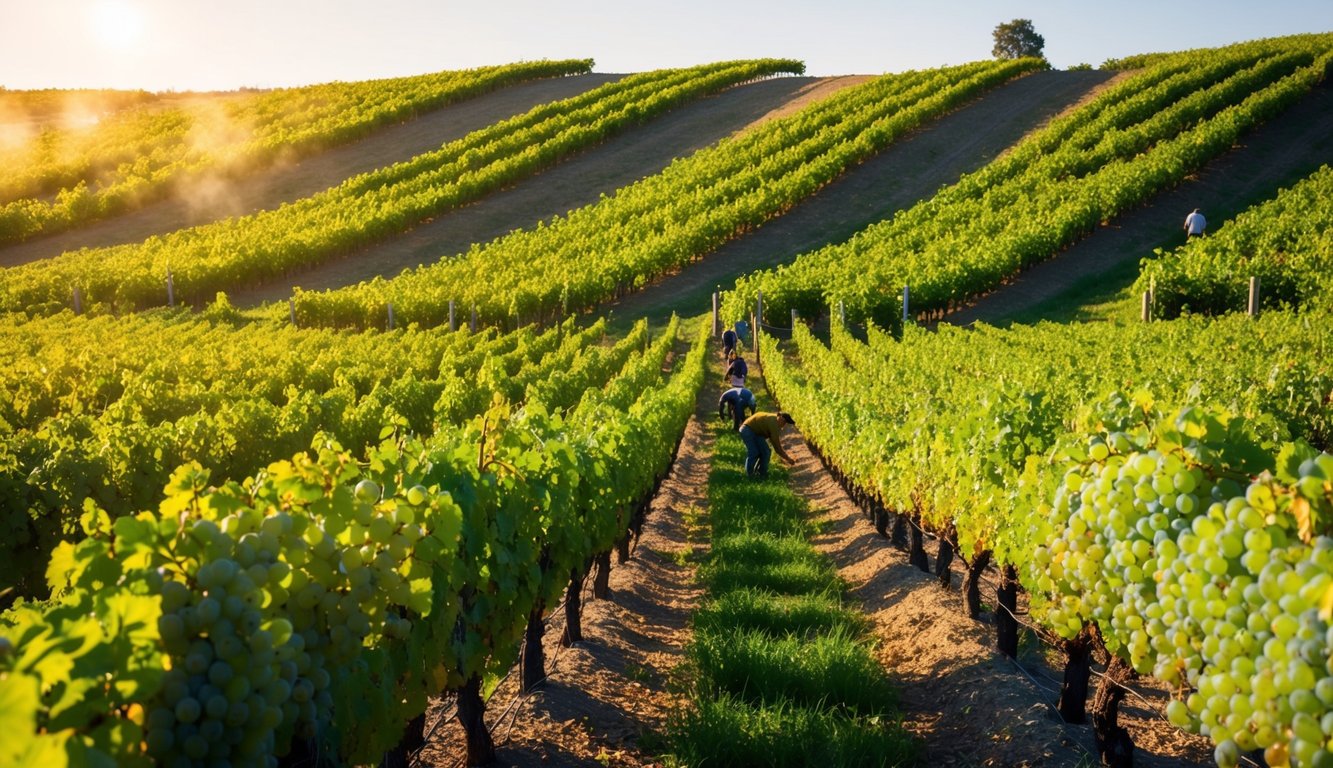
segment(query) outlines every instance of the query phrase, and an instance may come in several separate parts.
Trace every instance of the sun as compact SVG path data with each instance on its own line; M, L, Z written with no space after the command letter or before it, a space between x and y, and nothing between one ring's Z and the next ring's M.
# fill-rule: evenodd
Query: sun
M144 40L146 28L146 19L142 8L128 0L97 0L89 9L88 23L95 40L105 48L115 51L124 51L134 47Z

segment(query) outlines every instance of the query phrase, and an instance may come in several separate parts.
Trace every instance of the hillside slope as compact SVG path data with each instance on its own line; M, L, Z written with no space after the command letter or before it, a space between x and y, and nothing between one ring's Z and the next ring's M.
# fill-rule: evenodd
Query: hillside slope
M746 84L686 105L472 205L446 213L410 231L320 267L291 275L288 279L231 294L231 300L240 307L288 298L294 285L309 290L337 288L379 276L390 277L406 269L465 251L474 243L481 243L597 201L600 196L662 170L675 158L688 155L754 123L781 113L793 103L861 82L859 78L780 77Z
M1183 242L1182 221L1193 208L1201 208L1213 229L1249 206L1268 197L1333 160L1333 89L1325 82L1272 122L1243 138L1243 142L1173 190L1154 199L1151 204L1098 228L1096 232L1055 258L1039 264L966 308L947 316L945 322L961 326L976 322L998 323L1032 310L1040 311L1040 305L1084 283L1105 281L1115 290L1133 280L1133 275L1112 284L1108 276L1136 273L1135 265L1158 247L1173 247Z
M620 317L667 316L673 311L689 314L705 310L715 284L727 288L740 274L792 261L797 255L846 238L867 226L934 194L938 189L987 164L1029 132L1072 105L1112 77L1115 73L1095 71L1047 71L1029 75L1000 87L898 143L830 185L787 214L739 240L731 242L685 272L669 277L611 306Z
M481 128L525 112L540 104L568 98L624 76L613 74L591 74L534 81L515 85L438 109L398 125L378 130L361 140L288 164L276 166L237 182L196 186L184 195L152 204L134 212L56 235L0 248L0 266L15 266L83 247L100 247L141 241L149 237L231 216L247 214L305 197L340 183L346 178L408 159Z
M706 293L715 281L727 280L758 267L789 260L797 253L843 237L897 209L930 195L941 185L986 163L1025 134L1111 76L1101 72L1047 72L1023 78L999 89L862 166L791 213L723 249L677 278L669 279L616 307L619 316L665 315L686 305L677 292L692 296L697 310L700 290ZM244 307L286 298L295 284L309 290L339 287L431 261L596 200L600 195L660 170L673 159L713 143L735 131L789 112L798 103L862 81L863 77L834 79L782 78L749 84L688 106L500 194L441 217L402 236L322 268L292 276L288 282L235 293L233 302Z

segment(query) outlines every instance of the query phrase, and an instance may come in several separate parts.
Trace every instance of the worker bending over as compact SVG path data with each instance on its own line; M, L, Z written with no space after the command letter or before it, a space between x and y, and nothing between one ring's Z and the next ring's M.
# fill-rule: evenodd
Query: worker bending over
M794 464L794 460L782 449L780 435L783 425L794 425L794 421L790 415L785 412L757 412L744 421L739 432L747 448L747 456L745 462L745 469L747 476L766 477L771 453L769 447L770 443L781 459L789 465Z
M733 422L733 429L739 430L745 410L748 409L752 415L757 412L757 405L754 395L747 387L732 387L724 392L719 399L719 418L725 417L729 409Z

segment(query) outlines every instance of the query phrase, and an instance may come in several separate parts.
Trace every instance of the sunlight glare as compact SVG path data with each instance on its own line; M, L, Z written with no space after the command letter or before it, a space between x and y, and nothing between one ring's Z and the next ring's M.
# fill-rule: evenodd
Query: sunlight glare
M98 0L90 9L88 21L95 39L105 48L116 51L125 51L137 45L143 40L146 26L145 14L139 6L126 0Z

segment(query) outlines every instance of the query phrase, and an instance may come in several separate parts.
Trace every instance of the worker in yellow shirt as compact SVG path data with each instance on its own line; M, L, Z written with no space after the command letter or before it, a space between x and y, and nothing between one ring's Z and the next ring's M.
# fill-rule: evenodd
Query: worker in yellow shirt
M795 461L782 449L780 435L783 425L794 425L794 421L790 415L785 412L757 412L745 420L739 429L739 433L747 448L747 456L745 462L745 469L747 476L766 477L771 454L769 442L783 461L790 465Z

